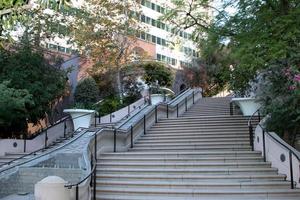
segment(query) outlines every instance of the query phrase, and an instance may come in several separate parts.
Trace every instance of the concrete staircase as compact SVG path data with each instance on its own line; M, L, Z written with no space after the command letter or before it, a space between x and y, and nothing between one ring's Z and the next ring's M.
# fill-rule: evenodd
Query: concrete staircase
M247 123L248 118L237 115L229 116L229 106L230 98L204 98L199 101L182 116L176 119L162 119L135 143L134 147L128 152L106 153L99 156L97 166L97 184L96 189L97 199L118 199L122 200L151 199L198 199L202 200L217 199L250 199L254 200L267 199L300 199L300 189L292 190L285 176L278 174L277 169L271 167L271 163L264 162L260 152L251 151Z

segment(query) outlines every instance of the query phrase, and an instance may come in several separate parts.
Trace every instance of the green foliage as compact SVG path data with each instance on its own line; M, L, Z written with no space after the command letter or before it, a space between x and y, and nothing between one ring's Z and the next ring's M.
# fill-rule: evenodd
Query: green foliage
M263 106L264 114L269 114L270 116L266 122L267 129L273 131L280 134L287 133L289 137L289 142L293 145L294 140L296 135L300 130L300 70L295 66L289 66L282 62L277 62L263 72L260 76L258 87L258 97Z
M7 51L3 49L0 49L0 82L9 81L8 88L11 88L19 92L26 90L32 98L32 106L27 108L28 122L31 122L35 124L45 117L45 113L50 113L50 108L53 103L64 94L66 82L66 74L61 70L52 66L44 59L43 55L32 50L30 46L26 44L18 47L19 51ZM25 124L27 119L23 118L11 126L17 126ZM5 123L10 124L7 120ZM14 115L14 112L9 114Z
M31 94L25 89L14 89L7 86L11 84L7 81L3 81L5 82L0 83L0 127L1 133L0 137L9 137L13 134L26 130L27 126L26 119L30 117L28 111L34 107L34 102Z
M101 102L101 103L96 106L98 108L96 108L100 115L103 116L111 113L123 107L124 105L120 103L120 101L119 97L112 95L107 97Z
M136 67L142 67L145 71L143 78L148 85L154 85L156 82L157 81L160 86L167 86L167 87L172 85L173 77L172 71L168 67L163 64L159 62L144 62L146 63L142 63Z
M87 77L89 78L85 78L79 82L77 86L74 94L75 102L75 106L78 107L82 108L91 109L96 102L98 98L99 91L97 85L95 81L92 77Z

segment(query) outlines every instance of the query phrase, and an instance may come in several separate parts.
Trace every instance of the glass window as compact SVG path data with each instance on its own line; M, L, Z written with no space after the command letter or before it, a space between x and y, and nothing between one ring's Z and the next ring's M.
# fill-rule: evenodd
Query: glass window
M161 22L159 21L158 20L156 24L157 28L160 28L161 26Z
M180 31L180 37L183 37L183 31Z
M153 36L152 34L152 42L155 43L156 43L156 36Z
M166 27L165 23L162 23L161 21L161 29L165 30L166 28Z
M141 39L145 40L146 34L145 36L145 32L141 32Z
M152 26L156 26L156 20L152 19L152 24L151 22Z
M163 46L167 46L166 41L165 39L162 39L162 44Z
M146 7L151 8L151 2L146 0L145 1Z
M172 58L172 65L176 65L176 59Z
M146 4L145 5L145 0L142 0L141 3L144 7Z
M151 3L151 9L154 10L155 10L155 4L153 3Z
M157 60L161 61L162 57L161 54L157 54Z
M157 37L157 44L161 45L161 38Z
M141 15L141 20L142 22L146 22L146 20L145 15Z
M166 61L166 56L162 55L162 61Z
M150 34L146 34L146 39L147 41L151 41L151 35Z
M151 18L150 17L146 17L146 22L147 24L151 24Z
M184 33L184 38L187 39L188 37L188 35L185 31Z
M160 9L161 13L163 13L164 15L165 11L165 10L162 6Z
M156 7L156 11L159 12L161 12L161 8L158 4Z
M67 51L66 50L66 48L61 46L58 46L58 51L63 52Z

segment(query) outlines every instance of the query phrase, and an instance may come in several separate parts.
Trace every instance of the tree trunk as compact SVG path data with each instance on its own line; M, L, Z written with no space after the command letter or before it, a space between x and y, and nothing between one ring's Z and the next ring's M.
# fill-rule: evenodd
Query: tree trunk
M117 88L117 92L120 98L120 102L122 105L123 101L123 94L122 90L121 75L120 71L118 68L116 75Z

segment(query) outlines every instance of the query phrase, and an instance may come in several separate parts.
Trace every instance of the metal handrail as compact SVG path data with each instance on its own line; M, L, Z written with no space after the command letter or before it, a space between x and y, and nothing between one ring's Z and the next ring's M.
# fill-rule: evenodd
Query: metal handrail
M77 140L83 135L85 134L83 134L79 137L78 137L71 141L63 145L58 147L55 149L53 149L53 150L46 153L38 157L31 159L28 160L21 163L17 163L14 165L10 167L2 169L0 169L0 174L15 167L25 164L34 160L42 156L48 155L49 154L53 152L61 149L65 146L72 143ZM24 157L23 155L23 158L27 156L31 156L30 155L38 153L40 151L42 151L46 148L41 148L43 149L40 149L25 155ZM71 136L74 136L74 134L76 131L77 133L79 129L84 129L83 127L79 127L79 128L75 130ZM21 159L22 158L19 158L15 160ZM87 132L87 130L84 131ZM4 165L6 165L5 163Z
M144 116L135 122L131 124L131 126L124 131L126 131L130 130L131 140L131 149L133 146L133 130L135 126L143 121L144 130L144 134L146 134L146 121L147 115L148 115L154 111L155 113L155 121L157 124L157 110L158 106L163 105L165 105L167 108L167 117L168 119L169 108L170 102L166 103L160 103L157 105L155 105L155 107L146 113L145 112ZM197 94L201 92L202 91L196 91L198 92L193 91L191 94L186 97L181 101L176 104L177 105L172 106L172 108L176 108L177 110L177 117L179 117L178 112L178 108L181 103L184 102L185 106L185 110L187 111L187 104L188 98L192 98L193 100L193 104L195 103L194 96L195 98L195 94ZM116 152L116 136L117 132L124 124L128 122L129 121L124 121L119 127L114 129L114 152ZM131 119L142 111L142 110L130 118ZM176 97L177 98L183 97L182 96L182 94L181 94ZM186 92L183 93L186 94ZM186 89L189 90L191 89Z
M252 120L256 113L258 113L259 118L258 122L259 120L258 126L262 129L263 143L263 156L265 163L266 161L266 150L265 133L275 141L285 148L289 153L290 174L291 182L291 189L294 189L295 185L294 187L293 171L292 156L293 154L297 159L300 163L300 156L294 152L295 151L279 140L267 131L267 129L263 126L262 126L260 122L261 122L260 112L261 108L260 108L256 110L249 119L248 122L249 131L250 139L250 145L252 142L252 151L254 151L253 137L253 133Z

